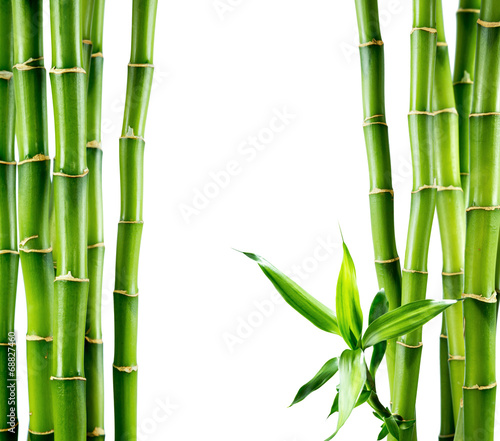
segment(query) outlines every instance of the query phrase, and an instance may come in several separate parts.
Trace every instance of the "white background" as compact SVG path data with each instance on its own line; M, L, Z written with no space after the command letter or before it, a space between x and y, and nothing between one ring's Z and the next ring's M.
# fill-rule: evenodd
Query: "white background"
M144 226L140 271L139 398L139 440L298 441L321 441L335 431L336 417L326 421L334 396L337 378L299 405L287 409L299 387L311 378L326 360L341 353L345 346L339 338L319 331L284 303L270 304L276 297L271 286L253 262L233 251L232 247L261 254L294 278L319 299L333 308L336 280L341 260L339 223L356 264L363 307L366 312L377 287L373 261L368 201L368 174L363 134L357 30L354 1L214 0L159 0L157 21L154 88L150 103L146 139ZM105 65L103 108L104 183L106 254L103 300L106 388L106 433L113 440L112 372L113 342L112 294L119 201L118 148L130 47L131 1L107 0L104 43ZM411 168L407 124L409 93L409 34L411 27L411 3L406 0L379 0L386 54L387 118L390 128L398 250L403 258L409 210ZM439 430L438 339L441 327L439 318L426 326L418 402L419 438L436 440ZM20 278L16 329L19 337L19 406L22 434L27 428L28 413L25 367L26 307ZM356 410L336 439L376 439L380 425L367 407ZM429 297L441 297L441 253L436 221L429 256ZM445 2L446 30L453 59L456 2ZM277 134L268 130L277 111L293 115ZM384 402L388 402L385 367L378 376ZM48 6L46 2L46 66L50 65ZM268 142L258 151L248 143L259 134ZM186 215L187 206L198 212ZM237 172L228 178L226 168Z

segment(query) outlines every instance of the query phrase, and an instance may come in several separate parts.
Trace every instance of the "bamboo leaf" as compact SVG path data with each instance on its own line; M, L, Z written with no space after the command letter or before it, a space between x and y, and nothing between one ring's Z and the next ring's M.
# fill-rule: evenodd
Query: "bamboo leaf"
M378 436L377 441L379 441L383 439L388 436L389 432L389 431L386 424L385 423L382 425L382 429Z
M243 254L256 262L267 277L289 305L321 330L338 335L340 335L337 319L334 313L327 307L309 294L291 279L281 272L267 261L261 257L255 254L243 252Z
M339 394L339 417L336 432L325 441L329 441L334 438L340 429L346 422L356 405L362 393L366 380L366 365L364 359L363 353L361 349L355 350L347 350L342 353L339 364L340 381Z
M369 398L371 394L371 392L365 389L364 389L361 394L357 402L356 403L355 408L359 407L360 406L366 402ZM333 414L339 411L338 406L339 397L338 399L339 394L337 393L334 400L330 413L327 418L328 418Z
M397 423L394 417L389 417L384 420L389 433L397 440L399 440L399 428Z
M313 378L307 383L300 388L290 407L305 399L307 396L321 387L327 382L337 373L338 369L339 359L337 358L332 358L331 360L327 361Z
M389 305L384 289L377 293L372 303L369 314L369 324L370 324L377 319L389 311ZM374 344L372 356L370 364L370 372L373 378L375 376L377 371L382 361L386 351L387 344L386 340L375 345Z
M407 304L385 314L377 319L369 325L363 337L362 344L363 350L378 343L405 335L414 330L417 329L457 302L454 300L422 300Z
M336 293L336 308L340 332L346 342L351 349L356 349L362 333L363 318L360 304L359 295L356 279L356 273L354 263L345 242L343 244L344 255L338 279Z

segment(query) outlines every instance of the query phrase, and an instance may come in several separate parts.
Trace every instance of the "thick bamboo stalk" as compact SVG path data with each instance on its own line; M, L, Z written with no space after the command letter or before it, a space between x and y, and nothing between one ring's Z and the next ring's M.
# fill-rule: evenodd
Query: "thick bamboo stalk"
M455 419L453 414L452 395L450 379L450 374L448 360L448 348L446 324L446 320L443 315L442 322L442 326L440 338L440 397L441 409L440 413L441 419L440 432L439 439L453 440L455 433Z
M410 111L408 116L413 168L413 189L411 197L411 208L402 281L402 304L424 299L426 295L427 279L427 260L430 237L435 207L436 191L434 183L432 95L437 37L435 12L436 6L435 0L413 0L413 28L411 34L411 80ZM422 346L422 331L419 329L397 340L393 401L393 411L405 420L413 420L416 416L415 408ZM401 441L411 441L415 428L401 430Z
M372 233L376 268L379 288L384 288L389 302L389 306L391 310L401 306L401 272L399 258L396 247L394 225L394 207L388 129L386 122L385 111L384 50L379 25L377 0L356 0L356 6L360 44L360 53L362 76L364 130L370 177L370 206ZM394 371L395 341L391 340L388 345L386 354L390 385L392 389Z
M2 40L0 47L0 214L0 368L0 441L14 441L18 439L16 368L16 354L14 321L19 259L17 240L16 179L16 169L14 141L15 135L15 107L13 70L13 34L11 0L0 0L0 33Z
M115 436L117 440L135 441L137 437L137 337L138 311L138 269L140 244L143 225L143 164L145 143L144 139L146 119L153 77L153 53L157 0L133 0L132 41L131 55L128 70L127 92L120 148L121 213L118 228L114 301L115 333L115 349L113 371L115 415Z
M103 347L101 321L101 308L104 253L103 210L102 191L102 164L101 125L102 83L103 64L102 45L104 10L104 0L96 0L92 28L93 53L90 65L88 91L87 122L87 162L89 170L88 205L88 272L90 281L87 311L85 345L85 370L87 381L87 424L88 440L104 440L104 385L103 362Z
M25 287L28 319L27 344L28 385L30 412L28 440L52 440L54 431L52 412L50 378L52 362L54 276L52 254L50 244L49 210L50 198L50 159L48 155L48 138L46 92L46 74L43 57L43 2L39 0L20 0L12 3L14 20L14 72L17 115L17 142L19 150L19 231L21 240L19 249Z
M86 312L89 283L87 276L87 195L86 134L86 74L82 67L81 15L80 1L62 0L51 0L52 68L50 72L54 110L56 141L56 155L54 169L54 208L56 240L58 244L57 271L55 280L54 361L52 384L54 407L55 441L86 441L86 387L84 375L84 351Z
M447 44L445 39L444 24L441 0L437 0L436 15L436 26L438 34L433 100L435 141L434 145L437 192L436 204L439 223L443 257L442 279L443 283L443 298L448 299L460 299L462 294L465 242L465 208L460 176L460 168L458 118L455 102ZM464 379L465 347L463 332L463 304L459 302L445 312L447 330L448 334L449 367L452 395L454 420L457 421L462 397L462 388Z
M481 5L481 0L460 0L457 15L457 36L454 71L453 77L456 106L459 117L460 168L461 176L461 182L465 197L468 198L469 176L469 116L471 109L471 105L474 76L474 69L476 46L476 23L479 16L479 9Z
M477 25L477 43L475 73L475 81L470 119L470 181L469 204L467 212L466 253L465 262L464 303L466 358L464 393L464 428L466 440L494 441L496 390L495 354L497 307L495 287L495 273L499 233L500 211L500 153L498 147L500 140L499 124L500 120L500 3L495 0L482 0L480 18Z

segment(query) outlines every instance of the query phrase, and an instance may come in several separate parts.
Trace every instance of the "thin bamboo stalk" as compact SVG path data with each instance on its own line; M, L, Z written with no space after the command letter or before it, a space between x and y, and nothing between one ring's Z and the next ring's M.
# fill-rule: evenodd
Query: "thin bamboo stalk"
M13 70L13 34L11 0L0 0L0 26L2 41L0 48L0 213L0 319L0 441L14 441L18 439L17 396L16 375L16 351L14 330L15 307L17 286L19 259L17 240L16 179L16 169L14 141L15 135L15 107Z
M82 57L83 67L86 72L90 72L91 59L93 52L92 29L92 24L94 16L95 0L81 0L82 40ZM87 76L87 81L89 81L89 76Z
M30 413L28 440L52 440L54 431L51 400L50 376L52 365L54 276L52 254L50 244L49 209L50 197L50 162L48 144L46 74L43 57L43 2L39 0L20 0L12 3L14 22L14 74L17 109L17 142L19 150L19 213L20 253L26 296L28 318L27 341L28 386Z
M464 392L464 431L466 440L476 440L480 436L483 441L494 441L496 389L495 355L497 308L495 286L495 276L500 217L500 151L498 147L500 136L498 129L500 114L500 69L499 65L500 43L500 3L495 0L482 0L480 18L477 27L477 41L475 75L475 81L470 119L470 187L467 217L464 296L466 358Z
M56 240L58 244L57 275L55 280L54 335L54 364L52 380L54 407L55 441L86 441L86 387L84 375L84 351L86 312L89 283L87 276L87 178L88 171L86 161L86 74L82 67L81 14L80 1L60 0L50 0L51 13L52 60L51 78L56 138L56 155L54 169L54 208Z
M459 120L460 165L461 183L466 198L468 197L469 183L469 116L471 109L472 94L474 78L474 69L476 46L476 23L479 16L479 9L481 5L481 0L460 0L457 15L457 39L453 79L454 83L454 91Z
M157 0L133 0L132 38L131 56L128 71L127 91L120 148L121 211L118 229L114 302L115 332L115 349L113 371L115 415L115 439L133 441L137 439L137 335L138 313L138 269L140 244L143 226L143 164L145 143L144 138L147 113L153 77L153 55Z
M92 31L93 53L90 65L88 91L87 122L87 162L89 170L88 205L88 248L87 253L89 277L90 281L87 311L85 345L85 370L87 381L87 424L88 440L104 440L104 384L103 361L103 347L101 321L101 308L104 253L103 211L102 188L102 159L103 153L101 143L101 118L103 59L102 40L103 36L104 0L96 0L95 4Z
M429 244L435 207L436 191L434 183L432 95L437 37L435 12L436 8L435 0L413 0L413 27L411 35L411 79L410 112L408 117L413 168L413 189L411 197L411 208L402 281L402 304L424 299L426 295L427 279L427 261ZM393 402L393 411L405 420L413 420L416 416L415 408L422 346L422 331L419 329L397 340ZM415 430L414 425L411 429L401 430L401 441L408 441L412 439Z
M390 311L401 305L401 271L399 258L396 247L394 225L394 206L388 130L385 114L384 48L380 31L378 8L378 0L356 0L356 6L360 44L360 53L362 76L364 131L370 178L370 207L372 232L376 269L379 287L384 289L389 302ZM391 340L388 344L386 355L390 386L392 390L394 370L395 348L395 341Z
M441 419L440 432L439 439L453 440L455 433L455 420L453 412L452 395L449 366L448 361L448 347L446 323L445 317L443 315L442 322L442 326L440 338L440 397L441 409L440 413Z
M443 285L443 298L448 299L460 299L462 295L465 242L465 207L460 175L459 136L459 124L454 95L448 50L445 36L442 6L442 0L437 0L436 11L436 24L438 40L437 46L433 102L435 143L434 143L437 192L436 204L439 223L443 257L442 279ZM462 388L464 379L465 347L463 332L463 304L459 302L445 312L447 330L448 334L449 367L452 395L454 420L457 421L462 397Z

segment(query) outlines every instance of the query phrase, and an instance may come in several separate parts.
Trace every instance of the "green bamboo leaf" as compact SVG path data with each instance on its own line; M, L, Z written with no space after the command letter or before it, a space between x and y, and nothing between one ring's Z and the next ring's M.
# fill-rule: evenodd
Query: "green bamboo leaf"
M371 394L371 392L365 389L364 389L361 394L357 402L356 403L355 408L359 407L360 406L366 402L369 398ZM330 413L327 418L328 418L339 410L338 408L339 394L337 393L334 400Z
M343 244L344 255L338 279L336 293L336 308L340 332L346 342L351 349L356 349L362 333L363 318L361 309L357 284L355 266L345 242Z
M377 293L372 303L369 314L369 324L370 324L383 315L389 311L389 304L384 290L383 289ZM375 376L377 371L382 361L386 351L387 344L386 340L375 345L374 344L372 356L370 364L370 372L373 378Z
M309 294L291 279L281 272L267 261L261 257L255 254L243 252L243 254L258 263L258 265L287 303L298 312L321 330L338 335L340 335L337 319L334 313L327 307Z
M369 325L362 339L362 347L365 349L378 343L405 335L414 330L419 328L445 310L457 302L456 300L441 300L437 301L428 299L414 302L407 304L385 314Z
M339 368L340 377L339 398L339 417L336 432L325 441L329 441L334 438L340 429L346 422L356 405L362 393L366 380L366 365L364 359L363 353L361 349L355 350L345 350L340 357Z
M389 431L386 424L385 423L382 425L382 429L378 436L377 441L379 441L383 439L388 436L389 432Z
M395 418L392 416L393 417L385 418L384 420L389 433L397 440L399 440L399 428Z
M338 369L339 359L337 358L333 358L325 363L315 376L307 383L300 388L290 407L299 402L305 399L307 396L321 387L327 382L337 373Z

